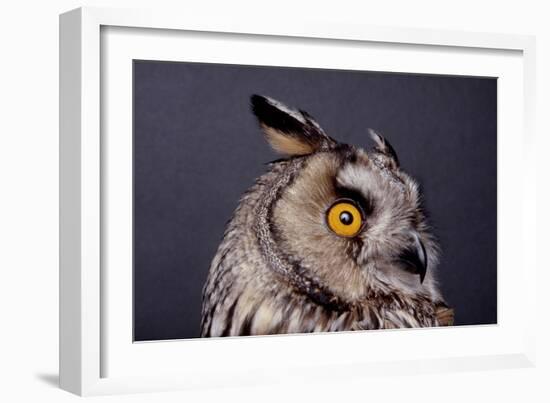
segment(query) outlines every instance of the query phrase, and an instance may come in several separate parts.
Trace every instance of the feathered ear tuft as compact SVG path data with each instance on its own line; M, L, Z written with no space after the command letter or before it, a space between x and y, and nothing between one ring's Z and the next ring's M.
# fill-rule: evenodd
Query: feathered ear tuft
M281 103L273 99L254 94L251 98L252 109L259 121L261 127L271 147L277 152L287 156L296 156L310 154L320 150L325 150L334 147L336 143L333 139L326 135L322 129L316 121L304 111L292 109Z
M393 160L397 168L399 165L399 160L397 154L391 144L382 136L376 132L372 129L368 129L369 133L371 137L375 143L375 151L379 152L379 153L383 154Z

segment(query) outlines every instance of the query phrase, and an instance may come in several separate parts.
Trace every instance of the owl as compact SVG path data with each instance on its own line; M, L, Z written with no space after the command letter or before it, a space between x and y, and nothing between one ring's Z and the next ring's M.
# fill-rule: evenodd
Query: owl
M341 143L330 137L308 113L291 108L271 98L253 95L251 99L252 108L267 141L283 158L270 163L268 169L242 197L224 232L223 239L212 262L203 292L201 337L279 334L441 326L452 324L453 312L445 303L435 278L435 270L438 260L438 248L423 212L418 183L401 168L394 148L379 134L369 131L375 145L370 151L356 146Z

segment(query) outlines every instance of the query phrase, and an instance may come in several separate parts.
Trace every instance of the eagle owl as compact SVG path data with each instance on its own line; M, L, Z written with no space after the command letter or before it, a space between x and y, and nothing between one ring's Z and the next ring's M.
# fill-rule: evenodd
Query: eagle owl
M330 137L307 112L293 109L271 98L253 95L251 99L252 109L268 142L283 158L270 163L269 168L243 196L223 235L223 239L212 262L203 293L201 332L202 337L337 331L439 326L452 324L453 311L446 306L434 277L434 270L437 264L437 247L421 207L421 197L417 183L400 168L397 154L387 140L371 130L375 146L370 152L352 145L340 143Z

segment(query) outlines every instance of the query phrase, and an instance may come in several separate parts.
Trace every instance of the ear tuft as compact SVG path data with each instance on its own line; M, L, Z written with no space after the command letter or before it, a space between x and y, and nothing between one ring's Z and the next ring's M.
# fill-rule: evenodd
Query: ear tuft
M395 161L396 166L399 166L399 160L395 151L391 144L382 136L376 132L372 129L368 129L369 133L371 137L374 141L376 145L375 148L376 151L385 155Z
M277 152L289 156L296 156L310 154L323 149L329 149L337 143L328 136L327 136L316 121L305 112L293 109L276 100L258 95L253 95L251 98L252 110L258 119L261 127L270 145Z

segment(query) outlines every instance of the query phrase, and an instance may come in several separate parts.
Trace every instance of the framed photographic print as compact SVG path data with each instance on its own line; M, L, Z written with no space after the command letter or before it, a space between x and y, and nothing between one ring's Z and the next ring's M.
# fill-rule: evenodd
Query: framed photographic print
M290 381L296 373L311 378L388 373L529 366L533 361L532 320L524 312L533 312L535 269L532 236L535 222L531 124L534 81L534 39L526 36L380 28L309 22L230 21L138 11L85 8L63 14L60 19L60 212L60 386L77 394L99 394Z

